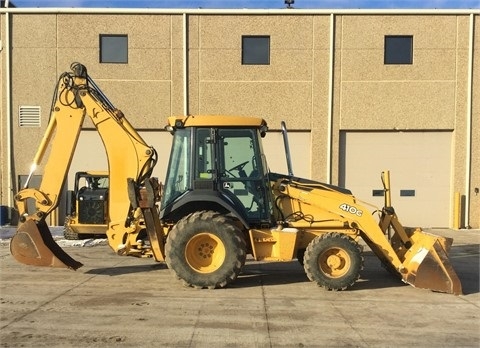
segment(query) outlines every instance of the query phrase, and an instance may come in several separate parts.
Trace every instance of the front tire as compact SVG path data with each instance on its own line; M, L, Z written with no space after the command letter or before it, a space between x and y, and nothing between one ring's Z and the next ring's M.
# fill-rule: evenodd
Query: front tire
M201 211L189 215L181 219L172 229L168 235L165 250L167 266L188 286L199 288L222 288L234 281L240 272L245 262L246 256L246 244L241 230L237 227L226 217L213 211Z
M320 286L332 291L343 290L353 285L360 276L360 272L363 268L363 264L362 247L354 240L345 234L332 232L319 236L310 242L305 252L304 259L304 268L308 278Z

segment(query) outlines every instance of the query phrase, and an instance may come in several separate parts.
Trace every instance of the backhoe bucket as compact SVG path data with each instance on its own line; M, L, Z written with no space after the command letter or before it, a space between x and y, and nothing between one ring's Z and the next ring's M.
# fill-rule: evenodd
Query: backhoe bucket
M62 250L59 245L55 242L47 225L44 220L36 221L32 220L28 220L21 224L17 230L10 243L10 249L11 253L17 261L27 265L59 267L69 268L75 270L84 265L75 260Z
M449 260L448 252L454 239L441 237L416 230L411 237L412 245L405 254L403 264L404 268L401 272L403 280L415 287L420 288L429 289L435 291L458 295L462 294L462 288L461 283Z

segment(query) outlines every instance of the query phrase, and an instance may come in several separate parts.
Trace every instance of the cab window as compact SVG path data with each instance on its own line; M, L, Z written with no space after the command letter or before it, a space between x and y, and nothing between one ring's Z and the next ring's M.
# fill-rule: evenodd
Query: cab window
M191 132L187 129L180 129L175 132L170 157L170 163L169 163L162 205L167 205L175 199L191 188L190 172L191 164Z

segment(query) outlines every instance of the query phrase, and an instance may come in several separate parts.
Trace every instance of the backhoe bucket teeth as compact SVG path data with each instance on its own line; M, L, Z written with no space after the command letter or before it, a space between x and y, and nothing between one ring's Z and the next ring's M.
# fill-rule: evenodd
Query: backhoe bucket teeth
M462 294L462 288L461 283L449 260L448 252L453 241L451 238L440 237L419 231L415 231L411 238L413 243L406 253L403 264L404 268L401 272L403 280L414 287L428 289L435 291L458 295Z
M62 268L69 268L75 270L84 265L75 260L62 250L60 246L55 242L47 225L44 220L36 221L32 220L28 220L21 224L17 230L10 243L10 249L11 253L17 261L27 265L57 267Z

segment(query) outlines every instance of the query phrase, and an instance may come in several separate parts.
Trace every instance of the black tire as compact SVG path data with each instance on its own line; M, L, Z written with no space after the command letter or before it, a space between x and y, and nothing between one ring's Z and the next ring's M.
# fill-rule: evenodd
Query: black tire
M80 240L79 234L75 232L74 232L68 227L67 226L64 230L64 238L67 240Z
M363 262L362 247L354 240L346 234L332 232L317 237L310 242L305 252L304 261L304 268L308 278L322 287L328 290L344 290L353 285L360 276L360 272L363 268Z
M210 211L202 211L193 213L181 219L168 234L165 250L167 265L185 285L197 288L222 288L234 281L240 272L246 260L246 244L241 230L237 227L226 217L216 212Z
M78 233L74 232L68 224L68 218L69 220L68 216L66 220L65 219L64 230L64 238L67 240L79 240L80 238Z
M66 220L64 226L64 238L67 240L81 240L86 239L93 238L96 236L93 234L80 234L76 232L74 232L70 226L68 224L68 220Z

